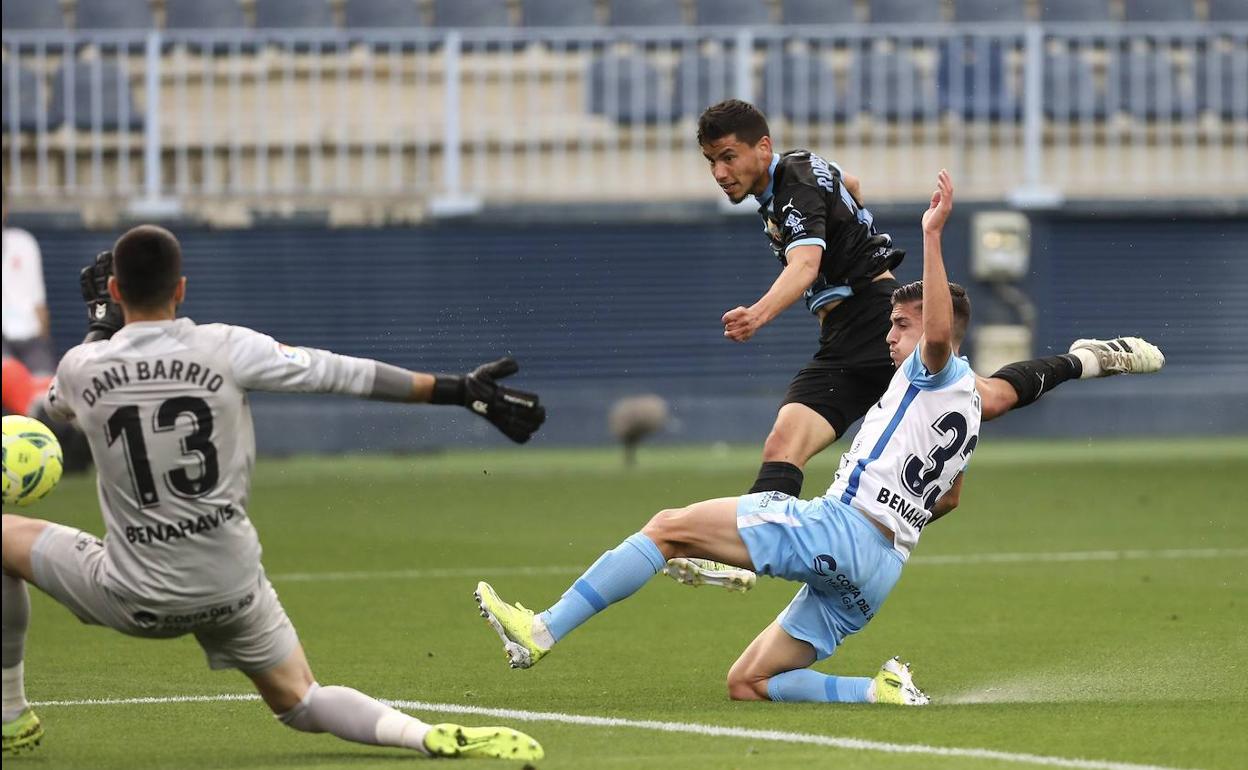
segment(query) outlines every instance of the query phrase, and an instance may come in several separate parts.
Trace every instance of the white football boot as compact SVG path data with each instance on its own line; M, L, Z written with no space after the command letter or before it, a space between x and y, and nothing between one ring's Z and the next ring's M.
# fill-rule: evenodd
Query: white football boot
M757 577L755 573L749 570L714 561L694 558L675 558L668 561L662 572L678 582L695 587L703 585L721 586L731 591L740 592L749 591L755 584Z
M1071 344L1069 352L1073 353L1081 349L1090 351L1094 354L1100 366L1100 377L1122 374L1132 374L1153 373L1158 371L1165 365L1165 357L1156 346L1139 337L1121 337L1108 340L1080 339Z

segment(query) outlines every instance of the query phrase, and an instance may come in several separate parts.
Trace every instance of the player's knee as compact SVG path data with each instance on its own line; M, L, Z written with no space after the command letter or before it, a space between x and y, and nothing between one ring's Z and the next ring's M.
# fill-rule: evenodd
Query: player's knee
M47 522L14 514L4 513L0 525L0 541L2 545L3 568L6 573L27 579L31 579L30 568L31 552L34 542L42 530L47 526Z
M790 462L795 449L794 442L794 432L788 426L778 423L772 428L765 441L763 451L764 461L783 461Z
M727 679L728 694L730 699L738 701L748 701L767 700L767 678L751 677L748 673L740 672L735 668L729 671Z
M662 552L670 558L681 554L676 552L685 541L682 535L683 529L682 518L689 512L687 508L663 509L654 515L641 531L656 544Z

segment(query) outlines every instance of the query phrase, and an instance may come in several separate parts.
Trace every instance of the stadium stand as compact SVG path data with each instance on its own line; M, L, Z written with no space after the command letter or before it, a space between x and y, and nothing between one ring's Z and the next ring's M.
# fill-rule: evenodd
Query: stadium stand
M610 55L596 58L591 64L588 78L590 111L594 114L606 116L622 125L653 124L671 117L670 98L665 92L658 69L642 54Z
M855 57L852 76L859 84L863 110L878 119L890 121L918 120L927 117L935 117L939 111L934 80L910 52L905 50L891 51L873 50Z
M709 55L686 52L677 62L673 76L673 115L677 117L697 118L706 107L730 97L737 91L733 86L734 71L733 60L723 55Z
M711 26L724 25L759 25L772 23L771 7L757 0L696 0L694 7L695 24Z
M963 120L1018 121L1023 116L1021 95L1010 70L1009 58L1018 48L1018 42L979 39L944 42L939 48L940 56L937 73L937 88L941 110L960 116Z
M855 2L851 0L786 0L780 6L780 18L782 23L788 25L812 25L856 23L859 19Z
M849 117L848 104L838 83L836 72L824 57L805 53L785 53L773 52L766 57L763 67L762 106L766 114L782 116L789 120L801 122L828 121L844 121Z
M328 29L336 26L332 9L328 0L254 0L255 28L281 30L314 29Z
M923 24L943 21L942 4L928 0L870 0L868 16L871 23L892 24Z
M1040 0L1040 20L1050 22L1109 22L1114 20L1110 5L1110 0Z
M1020 22L1025 21L1027 17L1026 12L1027 0L955 0L953 10L955 22L975 23L980 22Z
M79 29L96 31L105 30L147 30L155 26L152 10L147 0L77 0L75 26Z
M1190 22L1196 20L1195 6L1193 0L1124 0L1124 12L1125 20L1129 22Z
M444 28L501 27L508 27L511 23L510 12L506 0L434 0L433 11L433 26Z
M49 31L62 30L66 28L64 16L59 3L46 0L6 0L0 7L3 28L7 31Z
M1105 120L1110 112L1106 91L1099 86L1091 63L1084 56L1062 53L1047 55L1044 67L1044 113L1051 120L1073 120L1082 119Z
M1120 59L1117 69L1119 77L1119 107L1136 119L1148 120L1175 119L1186 117L1195 117L1197 110L1195 89L1191 79L1183 76L1172 57L1165 51L1137 51L1129 51Z
M595 0L521 0L521 25L532 27L592 27L598 24Z
M3 89L2 103L3 122L2 129L6 134L13 131L26 132L33 132L39 129L40 120L47 121L45 101L46 96L41 78L32 71L5 61L0 72L0 83ZM52 130L57 126L45 125L45 129ZM11 102L11 96L14 92L16 99Z
M344 26L349 29L396 29L419 28L424 26L418 6L414 0L347 0L344 4Z
M1216 51L1200 57L1197 62L1196 73L1196 89L1197 109L1202 112L1208 112L1229 122L1237 117L1242 121L1248 113L1248 50L1242 48L1234 51Z
M136 105L129 79L115 60L76 61L65 64L54 76L49 112L49 122L58 126L65 123L81 131L99 130L109 132L142 130L144 123L143 114Z
M655 26L663 27L674 26L683 26L685 22L683 11L680 5L669 0L610 0L609 6L608 23L615 27L630 26L644 27Z
M209 30L242 29L248 26L241 6L237 0L165 0L165 29L182 31Z
M1239 21L1248 21L1248 0L1208 0L1208 13L1209 21L1214 22Z

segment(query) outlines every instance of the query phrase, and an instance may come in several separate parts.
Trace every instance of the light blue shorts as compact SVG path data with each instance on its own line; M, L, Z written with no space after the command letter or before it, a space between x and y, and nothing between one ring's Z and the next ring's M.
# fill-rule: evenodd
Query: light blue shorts
M777 619L783 629L793 637L812 644L819 660L831 656L847 635L858 632L875 615L900 576L904 561L880 532L862 514L838 500L821 497L807 502L775 491L740 496L737 509L737 528L747 547L756 572L805 584Z

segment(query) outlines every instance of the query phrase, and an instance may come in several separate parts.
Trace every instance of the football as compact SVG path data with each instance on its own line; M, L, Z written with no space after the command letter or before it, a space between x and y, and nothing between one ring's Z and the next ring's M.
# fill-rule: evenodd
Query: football
M46 496L57 484L62 476L63 462L61 446L53 433L40 421L24 416L11 415L3 417L3 503L25 506Z

